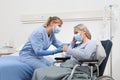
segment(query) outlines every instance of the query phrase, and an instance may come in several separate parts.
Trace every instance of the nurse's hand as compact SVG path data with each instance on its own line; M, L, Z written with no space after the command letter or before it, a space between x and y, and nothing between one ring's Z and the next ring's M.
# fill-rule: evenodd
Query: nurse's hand
M68 47L67 45L64 45L61 50L63 50L65 53L67 51Z

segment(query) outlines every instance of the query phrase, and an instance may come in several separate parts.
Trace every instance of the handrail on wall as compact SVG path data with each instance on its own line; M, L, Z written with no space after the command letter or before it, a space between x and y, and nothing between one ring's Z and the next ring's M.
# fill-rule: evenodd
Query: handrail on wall
M81 11L77 12L70 12L56 13L52 13L38 14L34 14L22 15L21 18L21 22L24 24L28 24L41 23L45 22L46 19L50 16L57 16L61 18L64 22L68 22L79 21L92 21L103 20L104 15L104 11ZM108 17L109 20L109 13L107 17Z

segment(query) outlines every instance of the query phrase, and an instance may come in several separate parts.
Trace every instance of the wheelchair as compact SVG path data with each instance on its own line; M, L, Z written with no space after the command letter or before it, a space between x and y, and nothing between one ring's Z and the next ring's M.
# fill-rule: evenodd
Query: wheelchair
M81 60L80 59L79 64L75 65L75 66L69 77L70 77L69 80L73 79L72 78L73 73L74 69L78 66L82 66L82 64L87 64L90 68L90 74L91 80L114 80L112 77L108 76L104 76L103 74L108 60L112 46L112 41L108 40L103 40L105 41L100 41L100 42L103 47L105 51L106 55L105 59L102 61L100 65L99 65L98 61L99 63L98 59L92 60ZM56 62L56 63L63 62L71 58L69 57L57 57L55 58Z

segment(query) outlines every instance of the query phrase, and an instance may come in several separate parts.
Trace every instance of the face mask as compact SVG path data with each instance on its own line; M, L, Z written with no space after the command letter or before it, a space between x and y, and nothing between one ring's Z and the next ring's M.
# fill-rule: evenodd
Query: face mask
M76 41L82 42L82 38L80 34L79 33L74 35Z
M57 34L58 33L62 30L59 28L61 27L57 26L53 29L53 33Z

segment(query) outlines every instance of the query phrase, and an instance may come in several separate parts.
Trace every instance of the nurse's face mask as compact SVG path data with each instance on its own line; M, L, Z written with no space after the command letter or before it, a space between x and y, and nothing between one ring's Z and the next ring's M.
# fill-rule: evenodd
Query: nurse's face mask
M61 30L60 26L56 25L53 29L53 33L58 34Z

